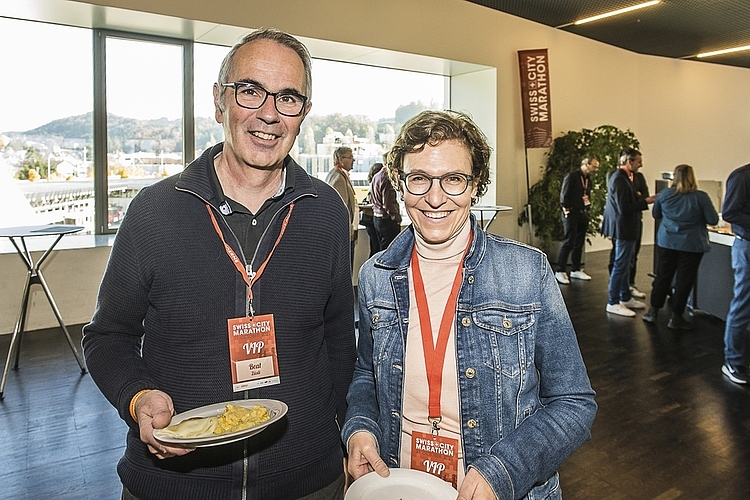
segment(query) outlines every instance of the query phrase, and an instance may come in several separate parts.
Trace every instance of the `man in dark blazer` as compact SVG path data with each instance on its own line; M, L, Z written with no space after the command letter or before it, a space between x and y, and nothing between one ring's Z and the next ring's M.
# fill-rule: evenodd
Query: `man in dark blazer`
M632 297L639 299L645 298L646 294L640 291L637 287L636 282L638 257L641 246L641 242L643 226L643 211L648 209L647 205L640 213L640 228L639 233L640 235L636 241L636 246L634 251L630 274L630 289ZM639 197L644 199L650 195L646 179L642 173L639 171L634 173L633 180L633 184ZM608 271L611 273L614 264L615 254L614 244L610 252Z
M633 148L626 148L620 154L618 163L619 168L612 173L609 179L607 196L601 232L605 236L612 238L615 249L615 260L610 274L608 303L606 309L610 313L630 317L636 316L632 309L644 309L646 304L633 298L630 289L630 276L632 261L638 239L640 238L641 212L648 208L648 204L653 203L656 196L640 197L634 185L634 176L643 165L641 152Z

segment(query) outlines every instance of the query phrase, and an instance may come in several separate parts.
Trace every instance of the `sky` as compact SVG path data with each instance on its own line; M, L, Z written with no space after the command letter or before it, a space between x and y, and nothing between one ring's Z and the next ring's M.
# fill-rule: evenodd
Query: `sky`
M29 130L60 118L83 114L92 109L92 36L89 30L0 18L0 45L3 49L0 60L3 76L0 80L0 132ZM418 101L443 107L445 78L438 76L313 59L313 115L336 113L362 115L375 119L392 117L397 106ZM181 49L160 44L109 39L107 43L108 112L119 115L142 119L177 118L181 116L181 94L171 90L181 86ZM195 49L195 115L213 117L212 83L216 80L220 63L229 48L196 44Z

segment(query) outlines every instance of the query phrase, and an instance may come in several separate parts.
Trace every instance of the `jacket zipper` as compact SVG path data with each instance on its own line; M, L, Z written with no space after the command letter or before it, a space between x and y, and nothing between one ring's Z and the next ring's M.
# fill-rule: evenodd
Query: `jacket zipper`
M281 206L273 216L260 238L259 241L249 265L247 264L247 260L239 240L227 222L224 215L212 204L195 192L184 188L175 187L176 190L194 195L206 204L219 215L225 226L233 237L238 247L242 258L249 275L253 276L252 265L256 256L261 243L264 239L268 230L282 211L298 200L308 196L315 196L311 193L303 193ZM249 471L249 453L246 440L243 440L243 465L242 488L241 500L247 500L247 482ZM246 293L246 314L249 314L250 303L249 298ZM249 399L249 390L244 390L244 399Z

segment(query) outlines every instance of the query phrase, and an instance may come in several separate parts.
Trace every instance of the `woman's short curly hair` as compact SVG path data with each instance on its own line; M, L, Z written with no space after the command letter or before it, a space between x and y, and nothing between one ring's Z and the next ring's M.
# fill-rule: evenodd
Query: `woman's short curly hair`
M476 204L481 196L485 194L489 183L489 162L492 150L487 141L486 137L468 115L462 112L448 110L444 111L427 110L420 113L406 122L401 129L393 146L386 156L387 170L390 179L396 190L402 192L399 177L403 170L404 159L407 154L421 152L427 144L434 147L445 141L456 141L464 145L470 153L472 165L472 171L477 187L477 194L472 200L472 204Z

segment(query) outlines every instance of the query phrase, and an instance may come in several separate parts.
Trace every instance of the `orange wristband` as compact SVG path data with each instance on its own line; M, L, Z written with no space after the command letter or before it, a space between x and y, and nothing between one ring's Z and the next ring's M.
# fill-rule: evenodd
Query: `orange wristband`
M135 394L132 398L129 407L129 411L131 416L136 423L139 422L135 413L135 406L137 401L140 396L146 393L151 391L151 389L143 389Z

